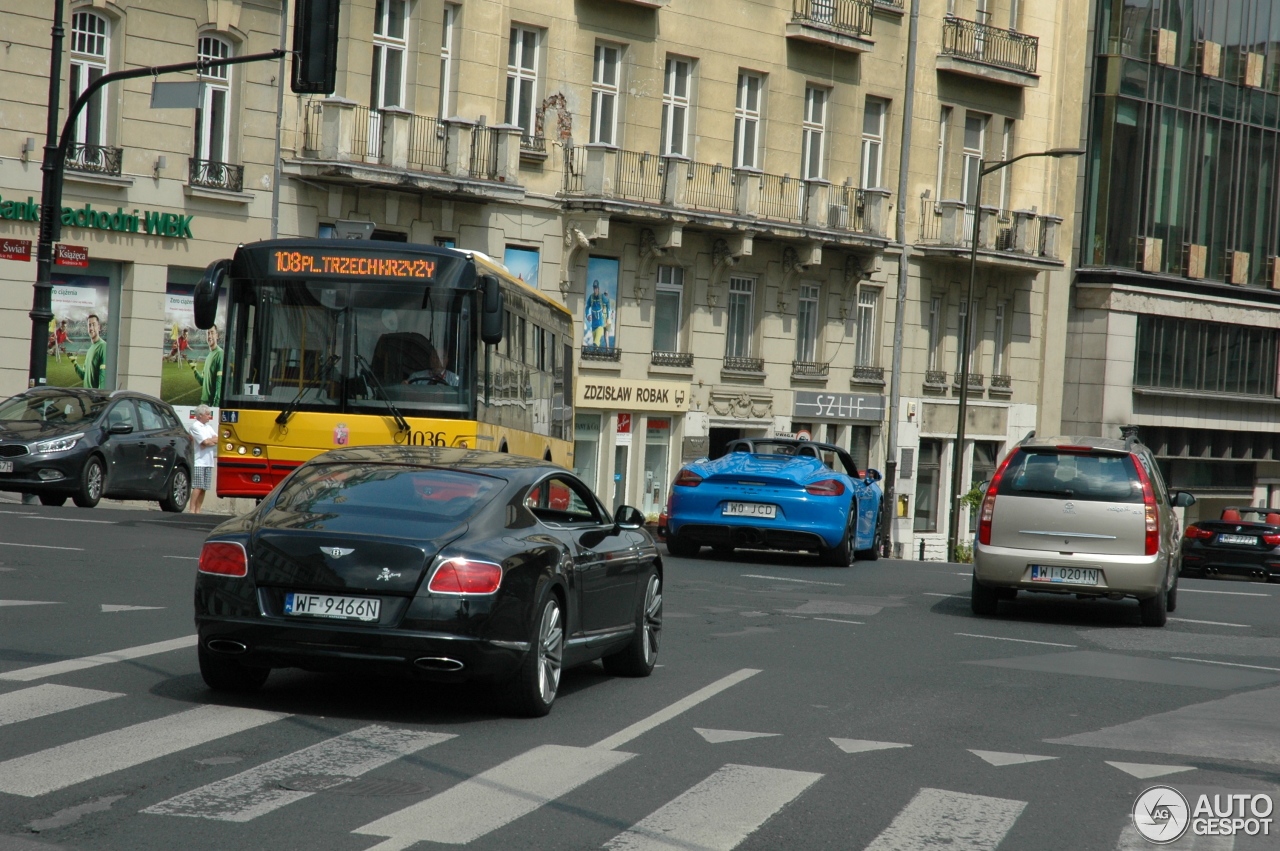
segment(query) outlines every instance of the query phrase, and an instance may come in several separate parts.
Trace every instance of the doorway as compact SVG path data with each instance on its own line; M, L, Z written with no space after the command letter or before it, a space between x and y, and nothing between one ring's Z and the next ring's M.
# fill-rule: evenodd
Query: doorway
M724 455L727 445L731 442L744 436L742 428L710 427L709 432L709 440L708 457L713 460Z

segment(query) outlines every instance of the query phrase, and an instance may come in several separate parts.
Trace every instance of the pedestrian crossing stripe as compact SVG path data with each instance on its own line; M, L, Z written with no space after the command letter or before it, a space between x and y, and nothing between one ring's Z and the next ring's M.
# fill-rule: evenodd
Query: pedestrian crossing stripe
M65 711L124 696L119 693L49 684L45 684L0 695L0 726L28 720Z
M867 846L865 851L907 851L913 849L944 847L951 851L995 851L1026 806L1026 802L929 788L920 790L907 806L897 814L892 823Z

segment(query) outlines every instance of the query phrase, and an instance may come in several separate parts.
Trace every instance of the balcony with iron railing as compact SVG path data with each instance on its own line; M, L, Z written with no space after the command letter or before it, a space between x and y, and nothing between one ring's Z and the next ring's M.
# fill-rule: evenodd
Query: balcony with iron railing
M732 372L764 375L765 360L761 358L734 356L726 356L723 361L723 370Z
M1024 33L992 26L984 22L972 21L949 16L943 21L942 42L937 68L941 70L1023 87L1033 87L1037 85L1038 38Z
M1012 392L1012 376L1003 374L995 374L990 377L989 392L993 395L1010 395Z
M594 144L566 147L564 155L562 195L651 206L653 218L669 219L669 209L698 211L726 217L725 226L740 229L750 221L753 231L762 224L776 223L778 229L799 236L802 231L831 231L884 239L889 192L881 189L862 189L849 184L835 185L826 180L801 178L693 161L678 155L661 156Z
M853 369L853 374L851 379L851 383L856 384L870 384L885 385L884 371L884 367L878 366L855 365Z
M1062 265L1058 252L1058 240L1062 218L1029 210L1004 210L984 205L981 209L978 255L979 263L1023 267L1030 265ZM973 207L956 200L945 200L937 203L922 201L919 240L927 250L934 246L943 253L955 254L971 250L974 221Z
M689 352L676 352L655 351L651 352L651 365L657 367L663 367L683 369L691 369L693 365L693 354Z
M970 392L977 391L981 391L985 385L985 375L978 373L968 373L968 384ZM960 386L960 373L956 373L952 375L952 385L954 389L958 390Z
M64 167L69 171L104 176L121 177L123 148L76 142L68 145Z
M874 42L870 40L873 18L873 3L869 0L793 0L793 18L787 23L785 34L788 40L815 43L854 53L865 53L873 50Z
M792 379L819 379L826 378L829 374L831 364L824 362L798 361L792 361Z
M188 184L193 187L239 193L243 191L243 180L244 166L194 158L189 158Z
M924 384L925 389L932 390L945 390L947 381L947 373L943 370L937 370L931 369L925 371Z
M616 347L611 347L591 345L584 345L581 349L580 356L582 361L613 362L619 362L621 359L621 349Z

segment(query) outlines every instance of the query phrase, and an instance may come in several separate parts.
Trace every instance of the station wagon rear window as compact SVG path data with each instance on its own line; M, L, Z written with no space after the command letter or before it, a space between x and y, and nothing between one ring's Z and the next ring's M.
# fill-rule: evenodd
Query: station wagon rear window
M1132 460L1129 455L1093 454L1075 452L1031 451L1023 449L1010 460L999 486L999 494L1068 500L1131 503L1143 503L1142 486Z

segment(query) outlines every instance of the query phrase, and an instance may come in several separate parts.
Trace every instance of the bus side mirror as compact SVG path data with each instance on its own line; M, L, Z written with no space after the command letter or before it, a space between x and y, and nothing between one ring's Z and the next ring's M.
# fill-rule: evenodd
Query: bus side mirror
M193 310L196 327L204 331L213 327L216 321L216 310L222 283L226 276L231 262L223 259L209 265L195 288L193 295Z
M481 317L481 338L483 343L490 345L495 345L501 342L503 337L504 303L503 293L500 288L498 278L491 276L483 276L481 280L482 312Z

